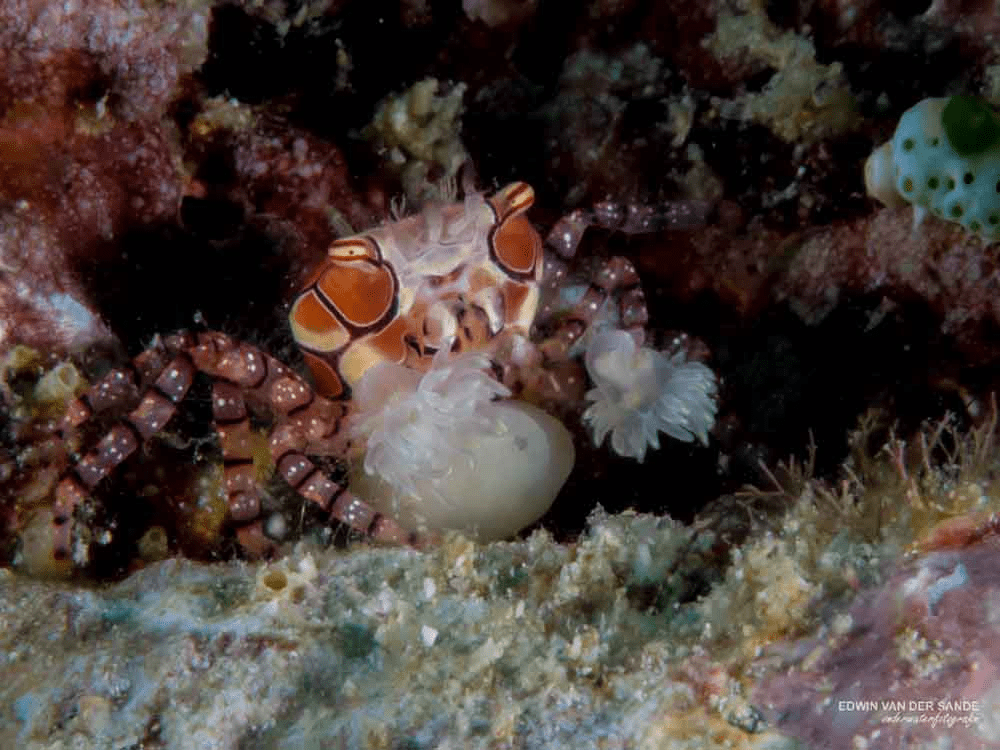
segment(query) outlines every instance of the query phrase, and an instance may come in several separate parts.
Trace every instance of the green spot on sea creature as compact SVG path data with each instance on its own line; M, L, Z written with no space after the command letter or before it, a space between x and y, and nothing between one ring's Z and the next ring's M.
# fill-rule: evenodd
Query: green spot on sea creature
M942 112L942 123L949 142L959 155L970 156L982 153L1000 142L1000 123L995 112L985 101L978 97L957 94L949 99Z

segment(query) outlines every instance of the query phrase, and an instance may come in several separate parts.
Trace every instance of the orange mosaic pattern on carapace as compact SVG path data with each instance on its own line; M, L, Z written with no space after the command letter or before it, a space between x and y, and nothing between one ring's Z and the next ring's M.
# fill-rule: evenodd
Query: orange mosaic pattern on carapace
M537 310L543 265L541 239L524 214L534 201L533 189L523 182L512 183L488 198L472 193L461 203L432 206L420 214L331 243L328 256L306 283L290 312L291 329L303 352L321 393L330 397L349 397L351 388L370 367L382 362L401 363L421 371L427 370L435 353L449 341L452 351L484 351L491 354L512 337L528 337Z

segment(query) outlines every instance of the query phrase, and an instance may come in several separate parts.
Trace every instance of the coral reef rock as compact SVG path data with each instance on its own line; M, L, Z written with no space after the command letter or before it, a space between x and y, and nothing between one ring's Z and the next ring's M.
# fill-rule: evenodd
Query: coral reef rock
M177 559L155 563L122 582L101 590L29 581L0 571L0 637L4 679L0 689L0 746L157 746L166 748L313 747L363 748L416 747L626 748L747 747L791 748L789 742L747 720L752 732L710 707L704 696L720 689L730 692L727 713L738 702L733 681L704 655L693 657L689 666L677 666L692 651L674 640L683 631L693 632L686 619L653 612L631 591L661 583L686 546L687 534L679 525L647 515L597 516L578 546L557 545L543 532L517 543L479 546L456 536L431 553L360 548L349 554L298 550L279 562L251 568L243 564L205 566Z
M1000 544L994 536L967 548L936 551L900 566L882 586L864 593L818 637L795 645L793 654L786 654L786 673L768 680L754 697L769 709L779 728L805 741L814 750L854 747L905 748L938 748L945 737L953 750L1000 747L1000 683L996 678L1000 662L997 606L1000 599Z

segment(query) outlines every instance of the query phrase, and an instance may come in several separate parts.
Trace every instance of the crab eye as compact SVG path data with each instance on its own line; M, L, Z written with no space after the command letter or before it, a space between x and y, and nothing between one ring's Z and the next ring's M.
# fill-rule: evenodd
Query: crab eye
M358 260L369 260L378 263L381 259L381 254L376 243L368 237L362 236L333 241L328 250L328 256L334 259L347 261Z
M496 227L491 238L491 254L494 261L510 275L521 278L534 276L540 260L542 250L540 237L527 219L522 216L512 216Z
M488 200L497 215L498 223L502 223L509 217L526 210L534 203L534 192L529 184L522 182L514 182L504 187Z
M540 275L542 247L541 238L527 219L522 214L534 203L534 191L527 183L515 182L503 188L488 200L496 215L496 222L490 234L489 241L491 259L507 274L521 280L526 280Z

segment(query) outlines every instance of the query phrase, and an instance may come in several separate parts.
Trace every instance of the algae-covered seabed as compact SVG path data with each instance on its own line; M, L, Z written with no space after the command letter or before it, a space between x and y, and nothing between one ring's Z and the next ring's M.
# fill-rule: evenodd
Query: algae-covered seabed
M259 566L164 560L102 590L35 582L4 572L0 590L5 678L0 686L0 745L7 747L328 748L793 747L794 743L764 729L762 716L746 701L741 683L698 642L709 621L697 608L659 603L640 592L668 584L677 555L687 547L688 534L669 520L626 513L618 518L595 514L588 535L576 545L558 545L541 531L525 541L478 546L457 537L430 553L360 547L344 553L300 547L281 562Z
M887 739L885 747L993 747L1000 736L1000 694L989 674L1000 658L995 611L1000 546L981 521L1000 503L994 483L977 474L992 445L982 430L961 443L954 464L893 478L891 459L874 461L837 495L792 467L786 477L790 492L742 494L702 515L692 528L651 514L593 512L580 539L560 545L542 530L521 541L477 545L457 535L431 551L358 546L340 551L302 543L278 562L201 564L181 559L162 560L102 589L33 580L5 570L0 575L3 668L0 686L0 747L149 748L837 748L854 736ZM956 709L971 725L922 727L923 734L879 729L884 712L843 710L845 700L975 699L975 709ZM726 545L745 525L742 514L758 529L740 545ZM941 528L941 516L961 519Z

